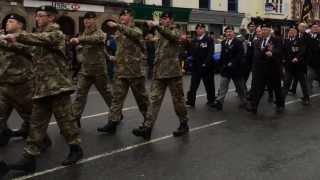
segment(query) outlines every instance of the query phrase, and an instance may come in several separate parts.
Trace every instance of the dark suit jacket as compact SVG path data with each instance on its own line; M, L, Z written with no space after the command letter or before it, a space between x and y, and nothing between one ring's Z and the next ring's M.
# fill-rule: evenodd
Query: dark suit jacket
M221 56L221 64L222 68L221 71L221 75L227 77L234 77L241 76L242 71L241 67L242 69L241 63L243 62L244 54L243 42L236 38L234 38L231 43L232 44L228 45L226 44L226 40L223 40L221 43L222 47Z
M276 37L270 37L270 39L267 44L265 48L261 48L264 39L260 39L254 42L254 69L258 71L262 71L267 74L278 73L276 74L281 73L282 49L282 44L281 39L280 39ZM266 55L267 50L272 52L272 56L270 57Z

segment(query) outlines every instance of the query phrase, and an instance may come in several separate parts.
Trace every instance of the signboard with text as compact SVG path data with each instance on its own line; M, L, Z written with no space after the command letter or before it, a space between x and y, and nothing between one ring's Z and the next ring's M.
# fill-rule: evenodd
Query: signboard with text
M58 10L77 11L87 11L100 12L104 12L104 6L94 5L86 4L74 3L59 1L47 1L29 0L24 0L24 6L27 7L37 7L45 5L48 5L56 7Z

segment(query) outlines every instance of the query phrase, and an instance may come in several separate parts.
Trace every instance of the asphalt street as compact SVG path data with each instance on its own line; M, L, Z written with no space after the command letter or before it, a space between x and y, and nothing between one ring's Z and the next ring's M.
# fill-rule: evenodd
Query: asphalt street
M280 115L274 112L274 106L267 102L267 96L262 100L258 115L253 115L238 108L239 101L232 84L222 112L217 112L206 105L206 98L204 89L201 83L195 108L189 109L191 131L187 136L180 138L175 138L170 134L178 127L179 123L174 111L170 95L167 91L152 137L152 141L145 141L132 135L131 130L141 124L142 117L137 108L133 95L129 93L123 110L124 118L118 129L117 134L111 136L97 133L96 128L106 123L106 116L109 110L94 88L90 91L87 105L83 116L81 133L85 157L80 163L71 167L61 167L60 163L68 153L68 148L59 132L58 128L53 119L48 129L49 134L53 141L53 146L44 154L39 157L37 172L33 174L26 174L18 172L12 172L3 179L32 180L86 180L90 179L99 180L246 180L320 180L320 172L318 168L320 164L320 95L317 89L312 97L312 106L305 107L300 104L301 91L295 96L289 96L286 101L286 112ZM8 146L0 149L0 160L15 161L20 157L25 143L21 140L12 140ZM22 119L14 112L9 121L10 127L18 128ZM189 86L189 77L185 77L185 92ZM218 76L216 81L218 89L219 78Z

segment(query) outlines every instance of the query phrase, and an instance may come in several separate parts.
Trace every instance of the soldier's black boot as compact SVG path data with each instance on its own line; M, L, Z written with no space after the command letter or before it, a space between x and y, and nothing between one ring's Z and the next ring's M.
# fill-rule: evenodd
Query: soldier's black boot
M135 135L135 136L144 138L146 140L150 140L151 138L152 128L144 126L140 126L139 128L133 129L132 133Z
M179 137L184 135L188 133L189 131L189 127L187 123L185 122L186 123L181 123L179 127L176 131L173 132L173 136L175 137Z
M23 171L27 173L34 173L36 168L36 160L35 156L29 155L24 155L22 158L15 163L13 164L8 164L9 171L10 170L14 170Z
M222 111L223 109L223 104L221 102L217 101L215 101L214 104L213 103L211 107L215 108L219 111Z
M28 130L24 128L22 128L18 130L12 132L12 137L23 137L21 138L26 139L28 135Z
M0 146L6 146L11 138L12 138L12 133L13 133L11 129L7 128L0 131Z
M83 151L81 147L79 147L81 146L76 144L74 145L69 145L70 147L70 152L66 159L65 159L62 163L63 166L67 166L75 164L83 158Z
M78 128L82 128L81 122L81 118L77 118L76 121Z
M118 127L118 122L108 121L108 122L105 126L98 128L97 129L98 132L101 132L110 134L114 134L116 133L117 125Z
M47 135L44 139L40 147L41 152L46 152L48 148L50 148L52 146L52 142L49 136Z
M5 162L1 161L0 164L0 179L2 179L10 170L8 166Z

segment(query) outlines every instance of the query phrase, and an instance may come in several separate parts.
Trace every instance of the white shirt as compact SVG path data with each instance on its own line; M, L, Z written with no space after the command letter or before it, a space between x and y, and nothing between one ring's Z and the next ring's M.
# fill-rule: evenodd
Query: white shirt
M261 45L261 49L265 48L264 45L266 46L268 43L271 37L271 36L266 37L268 38L263 38L266 40L263 40Z

